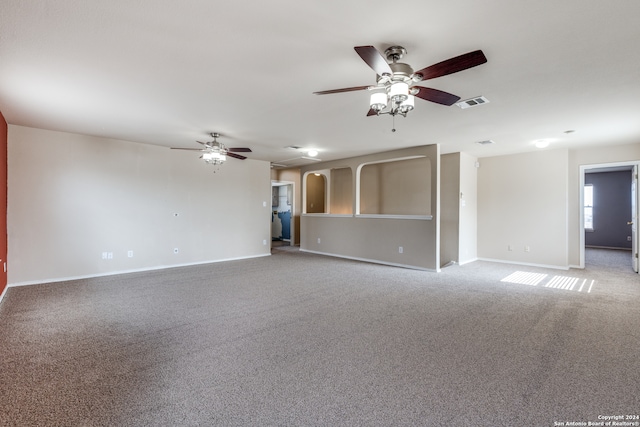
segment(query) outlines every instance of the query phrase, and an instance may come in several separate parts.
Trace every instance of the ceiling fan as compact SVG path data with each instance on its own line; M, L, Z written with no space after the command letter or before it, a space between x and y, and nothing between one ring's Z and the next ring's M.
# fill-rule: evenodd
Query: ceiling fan
M204 147L200 148L183 148L171 147L171 149L197 151L204 153L200 156L207 164L220 165L226 161L227 156L241 160L245 160L247 157L235 153L238 152L253 152L250 148L239 147L233 148L229 148L216 140L221 136L218 132L209 134L213 137L213 141L206 142L196 141Z
M321 95L364 90L372 91L370 99L370 108L367 116L385 114L406 116L406 114L414 108L414 101L415 97L443 105L450 106L459 101L460 97L446 92L431 88L414 85L418 82L443 76L465 70L488 62L482 50L470 52L415 71L407 64L398 62L407 52L403 46L392 46L386 49L384 57L374 46L356 46L355 50L365 63L377 73L377 80L375 85L353 87L315 92L316 95Z

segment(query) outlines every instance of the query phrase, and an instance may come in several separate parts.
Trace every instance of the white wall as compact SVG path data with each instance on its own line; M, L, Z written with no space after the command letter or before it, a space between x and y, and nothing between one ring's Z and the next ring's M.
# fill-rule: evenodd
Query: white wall
M231 159L214 174L215 168L200 161L197 153L123 141L16 126L9 126L8 212L7 217L9 233L8 280L10 284L31 283L230 259L268 255L270 251L270 167L268 162ZM113 253L113 259L103 259L103 252Z
M477 260L477 171L476 164L477 158L465 153L451 153L441 156L441 193L440 197L441 217L440 227L441 231L441 264L445 265L450 261L454 261L460 264L471 262Z
M477 251L477 239L478 229L477 225L478 205L478 199L477 195L478 187L478 170L476 167L477 158L465 153L460 153L460 191L461 195L460 200L459 225L459 263L464 264L476 260L478 256Z
M568 269L568 150L545 150L523 154L481 158L478 173L478 256L482 259L492 259L517 263L549 266Z
M460 198L460 177L461 179L460 163L461 153L450 153L441 156L441 173L440 180L441 184L440 193L440 210L441 214L440 227L440 256L441 264L444 265L452 261L459 263L460 239L460 211L461 207Z

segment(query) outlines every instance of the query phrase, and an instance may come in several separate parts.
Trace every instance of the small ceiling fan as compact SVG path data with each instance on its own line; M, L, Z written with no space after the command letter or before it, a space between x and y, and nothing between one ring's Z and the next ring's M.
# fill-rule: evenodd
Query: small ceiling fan
M321 95L364 90L372 91L368 116L387 114L394 116L398 114L404 116L414 108L414 97L448 106L452 106L461 99L457 96L437 89L414 85L423 80L432 79L465 70L486 63L487 59L481 50L470 52L415 71L407 64L398 62L407 52L403 46L392 46L386 49L384 57L374 46L358 46L353 48L368 66L375 71L377 75L376 85L350 87L346 88L314 92L317 95Z
M209 134L213 137L213 141L206 142L196 141L204 147L200 148L183 148L171 147L171 149L182 150L199 151L203 153L200 157L208 164L219 165L225 162L227 156L241 160L245 160L247 157L237 154L237 152L253 152L250 148L239 147L233 148L228 148L223 144L216 140L221 136L218 132Z

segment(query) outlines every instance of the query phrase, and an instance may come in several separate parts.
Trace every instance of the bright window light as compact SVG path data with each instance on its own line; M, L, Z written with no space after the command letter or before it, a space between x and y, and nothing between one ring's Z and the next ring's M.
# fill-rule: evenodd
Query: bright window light
M504 282L534 286L538 285L541 281L545 279L547 275L545 274L517 271L508 276L500 281Z
M573 277L556 275L547 280L548 275L543 273L537 273L522 271L516 271L501 280L501 282L515 284L534 286L542 285L542 288L567 290L569 291L582 292L591 293L591 292L596 280L584 279Z
M593 219L593 208L594 204L593 191L593 184L588 184L584 186L584 226L586 230L593 230L594 226Z

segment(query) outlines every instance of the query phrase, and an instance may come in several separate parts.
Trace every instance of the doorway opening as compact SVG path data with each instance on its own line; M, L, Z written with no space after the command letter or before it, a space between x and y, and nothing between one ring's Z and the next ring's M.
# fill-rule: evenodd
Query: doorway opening
M640 162L622 162L583 166L580 167L580 267L591 266L602 267L602 263L606 263L610 269L631 270L638 274L638 194L636 190L638 185L638 166Z
M293 223L294 213L294 194L293 187L294 183L283 181L272 181L272 200L271 223L271 247L291 246L295 240Z

